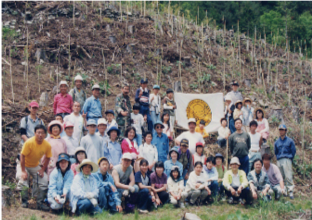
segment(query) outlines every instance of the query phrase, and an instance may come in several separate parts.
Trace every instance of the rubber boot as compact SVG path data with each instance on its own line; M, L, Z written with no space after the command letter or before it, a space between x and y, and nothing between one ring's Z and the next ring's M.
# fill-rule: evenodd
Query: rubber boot
M50 207L45 204L44 203L44 199L45 199L47 194L47 190L44 190L38 189L37 204L37 208L38 210L49 211L50 209Z
M22 202L21 207L23 208L27 208L28 206L28 199L29 201L28 194L28 187L27 189L21 190L21 198Z

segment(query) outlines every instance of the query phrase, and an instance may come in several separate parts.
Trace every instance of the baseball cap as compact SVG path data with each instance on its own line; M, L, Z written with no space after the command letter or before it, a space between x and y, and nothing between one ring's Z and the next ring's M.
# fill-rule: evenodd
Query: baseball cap
M189 141L186 139L182 139L180 143L180 146L184 146L188 147L189 145Z
M29 105L31 107L35 107L39 108L39 104L35 101L31 101Z
M101 118L99 119L98 120L98 124L97 122L98 125L102 124L107 125L107 122L105 118Z
M278 128L280 130L287 130L287 128L285 124L281 124Z

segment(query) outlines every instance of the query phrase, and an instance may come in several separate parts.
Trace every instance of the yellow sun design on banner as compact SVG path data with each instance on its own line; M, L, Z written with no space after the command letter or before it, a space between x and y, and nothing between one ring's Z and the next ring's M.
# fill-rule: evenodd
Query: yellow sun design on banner
M187 116L188 119L193 118L195 118L197 126L199 124L201 120L204 120L205 122L205 126L209 125L212 119L212 114L211 110L209 106L205 101L199 99L195 99L190 102L189 102L186 110Z

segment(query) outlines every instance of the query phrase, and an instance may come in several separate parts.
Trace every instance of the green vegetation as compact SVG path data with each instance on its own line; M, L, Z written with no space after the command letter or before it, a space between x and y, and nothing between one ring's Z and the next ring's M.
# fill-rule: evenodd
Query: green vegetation
M8 27L3 27L2 30L2 39L5 40L11 40L18 36L18 34L14 29L6 28Z

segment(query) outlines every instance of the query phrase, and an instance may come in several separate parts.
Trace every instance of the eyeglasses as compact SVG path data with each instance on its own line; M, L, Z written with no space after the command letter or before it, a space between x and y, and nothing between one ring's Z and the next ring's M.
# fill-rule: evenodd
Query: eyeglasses
M161 126L156 126L156 130L157 129L161 128Z

